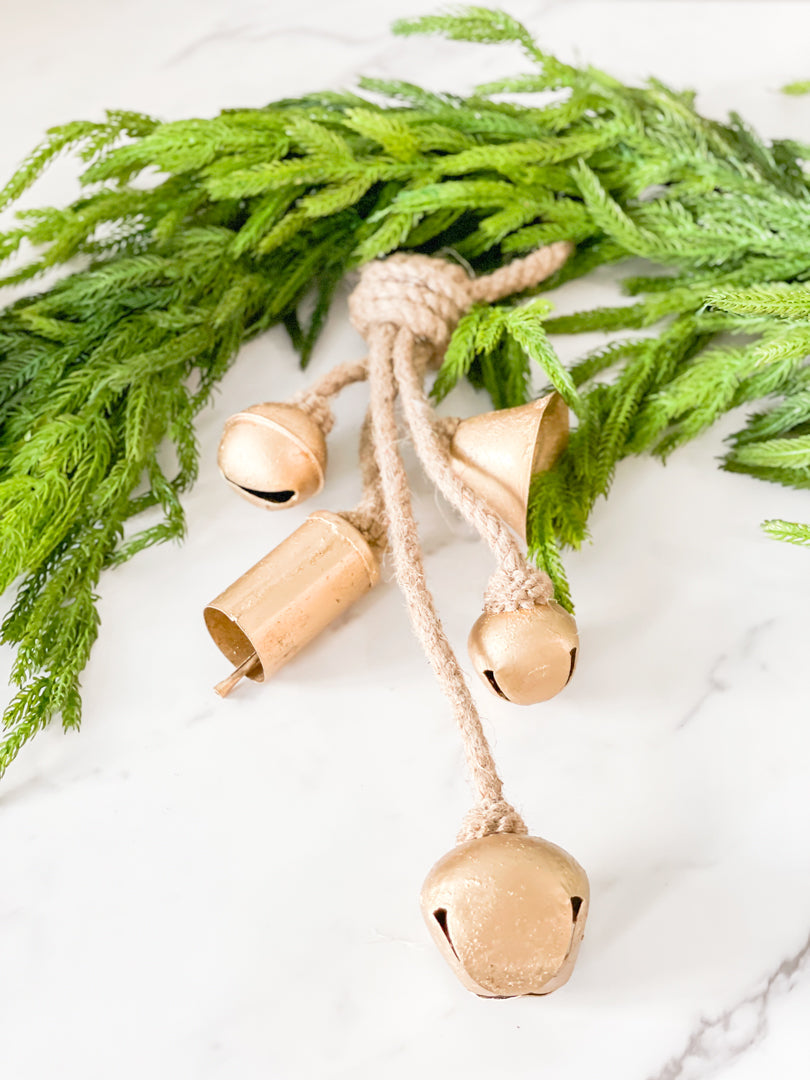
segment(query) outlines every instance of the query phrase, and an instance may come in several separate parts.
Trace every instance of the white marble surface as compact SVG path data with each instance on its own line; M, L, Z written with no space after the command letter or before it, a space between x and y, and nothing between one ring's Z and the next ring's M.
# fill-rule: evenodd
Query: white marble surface
M234 1080L469 1078L584 1080L804 1079L810 1067L810 760L807 721L807 663L810 554L763 539L757 525L765 516L810 517L807 497L715 470L725 426L678 453L668 464L628 462L593 520L593 545L568 558L582 635L581 665L567 693L549 705L520 711L479 693L509 792L536 831L572 850L591 874L594 904L577 971L568 987L546 999L483 1002L462 990L428 941L415 901L425 871L450 845L468 801L456 735L391 584L379 589L265 688L248 686L222 704L209 689L224 667L199 617L202 604L301 521L306 510L266 516L232 496L217 477L214 452L224 418L247 402L292 394L303 382L283 333L274 332L247 348L200 425L202 477L187 501L190 537L184 547L153 550L105 579L102 589L103 632L85 677L85 724L79 737L52 729L37 739L0 784L0 1069L7 1080ZM34 0L2 11L3 175L47 125L125 105L175 118L351 82L359 72L399 76L457 90L516 65L515 53L430 42L395 42L385 29L394 14L431 7L413 0L303 0L294 7L254 0ZM771 134L810 136L810 103L777 95L781 82L809 75L810 8L804 3L510 2L550 47L636 79L650 73L698 88L707 111L737 108ZM461 651L490 567L485 552L417 478L429 576L454 641ZM358 489L352 451L364 393L355 388L340 405L325 507L351 506ZM361 350L340 303L312 367L315 373ZM563 311L615 295L607 276L566 289L558 300ZM65 200L72 192L72 169L60 163L31 201ZM449 403L460 413L485 407L470 391ZM565 357L591 343L561 341Z

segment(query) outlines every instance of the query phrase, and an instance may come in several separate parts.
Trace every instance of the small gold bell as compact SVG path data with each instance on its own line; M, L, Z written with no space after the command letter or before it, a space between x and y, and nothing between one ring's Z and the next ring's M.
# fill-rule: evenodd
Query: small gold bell
M546 840L509 833L497 833L461 843L433 866L422 888L421 908L429 929L440 951L465 987L484 997L506 997L550 993L569 980L583 935L589 900L589 883L584 870L567 852Z
M525 538L527 506L531 479L535 473L550 469L567 445L569 425L568 407L558 393L554 392L523 406L486 413L461 421L451 441L450 451L455 472L519 535Z
M223 476L233 489L254 504L271 509L291 507L320 491L323 486L327 454L326 442L322 430L307 412L297 406L283 403L266 403L255 405L232 416L226 421L218 452L218 466Z
M205 624L219 650L236 666L233 674L217 686L217 692L225 697L243 675L260 682L271 676L338 616L375 585L380 575L377 559L363 535L340 515L321 510L312 515L291 535L204 608Z
M503 612L484 612L473 625L468 641L468 651L476 671L491 691L501 698L520 705L529 705L548 700L564 688L573 676L579 645L575 618L556 603L550 602L529 608Z

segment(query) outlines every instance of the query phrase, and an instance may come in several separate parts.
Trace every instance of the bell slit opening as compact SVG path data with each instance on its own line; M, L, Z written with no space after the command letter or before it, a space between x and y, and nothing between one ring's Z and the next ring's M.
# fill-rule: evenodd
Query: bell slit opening
M570 666L568 675L565 686L570 682L575 670L577 659L577 647L573 647L570 651Z
M268 492L242 487L242 489L245 493L271 503L281 505L288 503L295 498L297 493L293 490L272 491Z
M433 915L441 930L447 940L450 947L454 955L459 958L449 933L447 922L447 911L444 907L434 910Z
M495 677L493 670L489 669L483 671L484 676L490 684L496 694L504 700L508 701L509 699L500 687Z

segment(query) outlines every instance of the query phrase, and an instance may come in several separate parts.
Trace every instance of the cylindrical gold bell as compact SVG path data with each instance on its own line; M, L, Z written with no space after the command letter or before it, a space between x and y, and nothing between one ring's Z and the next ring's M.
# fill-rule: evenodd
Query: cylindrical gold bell
M589 883L584 870L567 852L546 840L507 833L498 833L461 843L433 866L420 894L422 912L435 943L464 986L483 997L508 997L549 993L566 983L572 971L583 935L589 901Z
M309 414L297 406L283 403L266 403L255 405L232 416L226 421L218 453L218 466L223 476L233 489L254 504L271 509L291 507L320 491L323 486L327 454L326 442L322 430Z
M324 510L310 515L298 529L208 605L204 611L206 626L219 649L238 668L245 666L244 674L260 683L271 676L330 623L376 584L380 575L377 559L363 535L339 515Z
M450 448L453 469L520 537L525 537L527 507L531 478L535 473L550 469L567 445L569 428L568 408L558 393L554 392L527 405L486 413L461 421L452 439Z
M551 602L520 610L482 614L473 626L468 639L468 651L476 672L491 691L501 698L520 705L529 705L548 700L564 688L573 676L579 647L577 628L574 618L558 604Z

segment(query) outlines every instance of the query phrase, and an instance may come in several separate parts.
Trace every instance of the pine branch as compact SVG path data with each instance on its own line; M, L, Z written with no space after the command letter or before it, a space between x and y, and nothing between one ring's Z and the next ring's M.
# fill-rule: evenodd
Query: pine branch
M800 524L779 519L772 519L763 522L762 527L766 533L776 539L802 546L810 546L810 525Z
M782 93L789 95L798 96L804 95L810 92L810 81L797 81L787 84L782 87Z
M650 272L624 282L633 303L553 318L544 300L474 309L459 323L433 390L439 400L463 377L487 389L497 407L527 398L532 362L538 363L578 416L568 449L554 471L534 479L528 517L530 549L552 577L561 603L572 604L559 551L586 541L590 512L629 453L668 453L741 404L761 401L733 440L723 468L802 488L810 487L810 353L808 148L797 140L764 141L736 115L723 124L699 115L692 96L654 81L627 87L603 72L562 62L540 47L523 26L503 12L474 7L396 25L399 33L437 33L458 41L518 44L531 68L463 95L427 91L403 81L363 80L360 94L329 92L170 123L124 111L52 129L5 186L0 204L17 200L58 155L73 154L81 171L82 195L67 207L27 211L0 239L0 262L23 250L31 257L6 272L5 282L31 282L55 266L67 274L56 284L0 310L0 581L20 583L0 637L16 649L13 679L18 692L5 714L0 771L53 716L74 728L80 720L79 678L99 629L95 594L102 574L150 545L183 537L182 495L197 475L194 421L244 341L281 322L306 363L338 284L348 270L400 247L432 253L453 250L483 271L558 238L573 241L576 252L539 292L637 255L650 260ZM553 349L553 334L624 328L645 329L646 337L605 345L566 369ZM129 535L131 521L150 507L163 516ZM540 95L534 104L502 98L512 92ZM164 467L166 443L174 447L175 469Z

